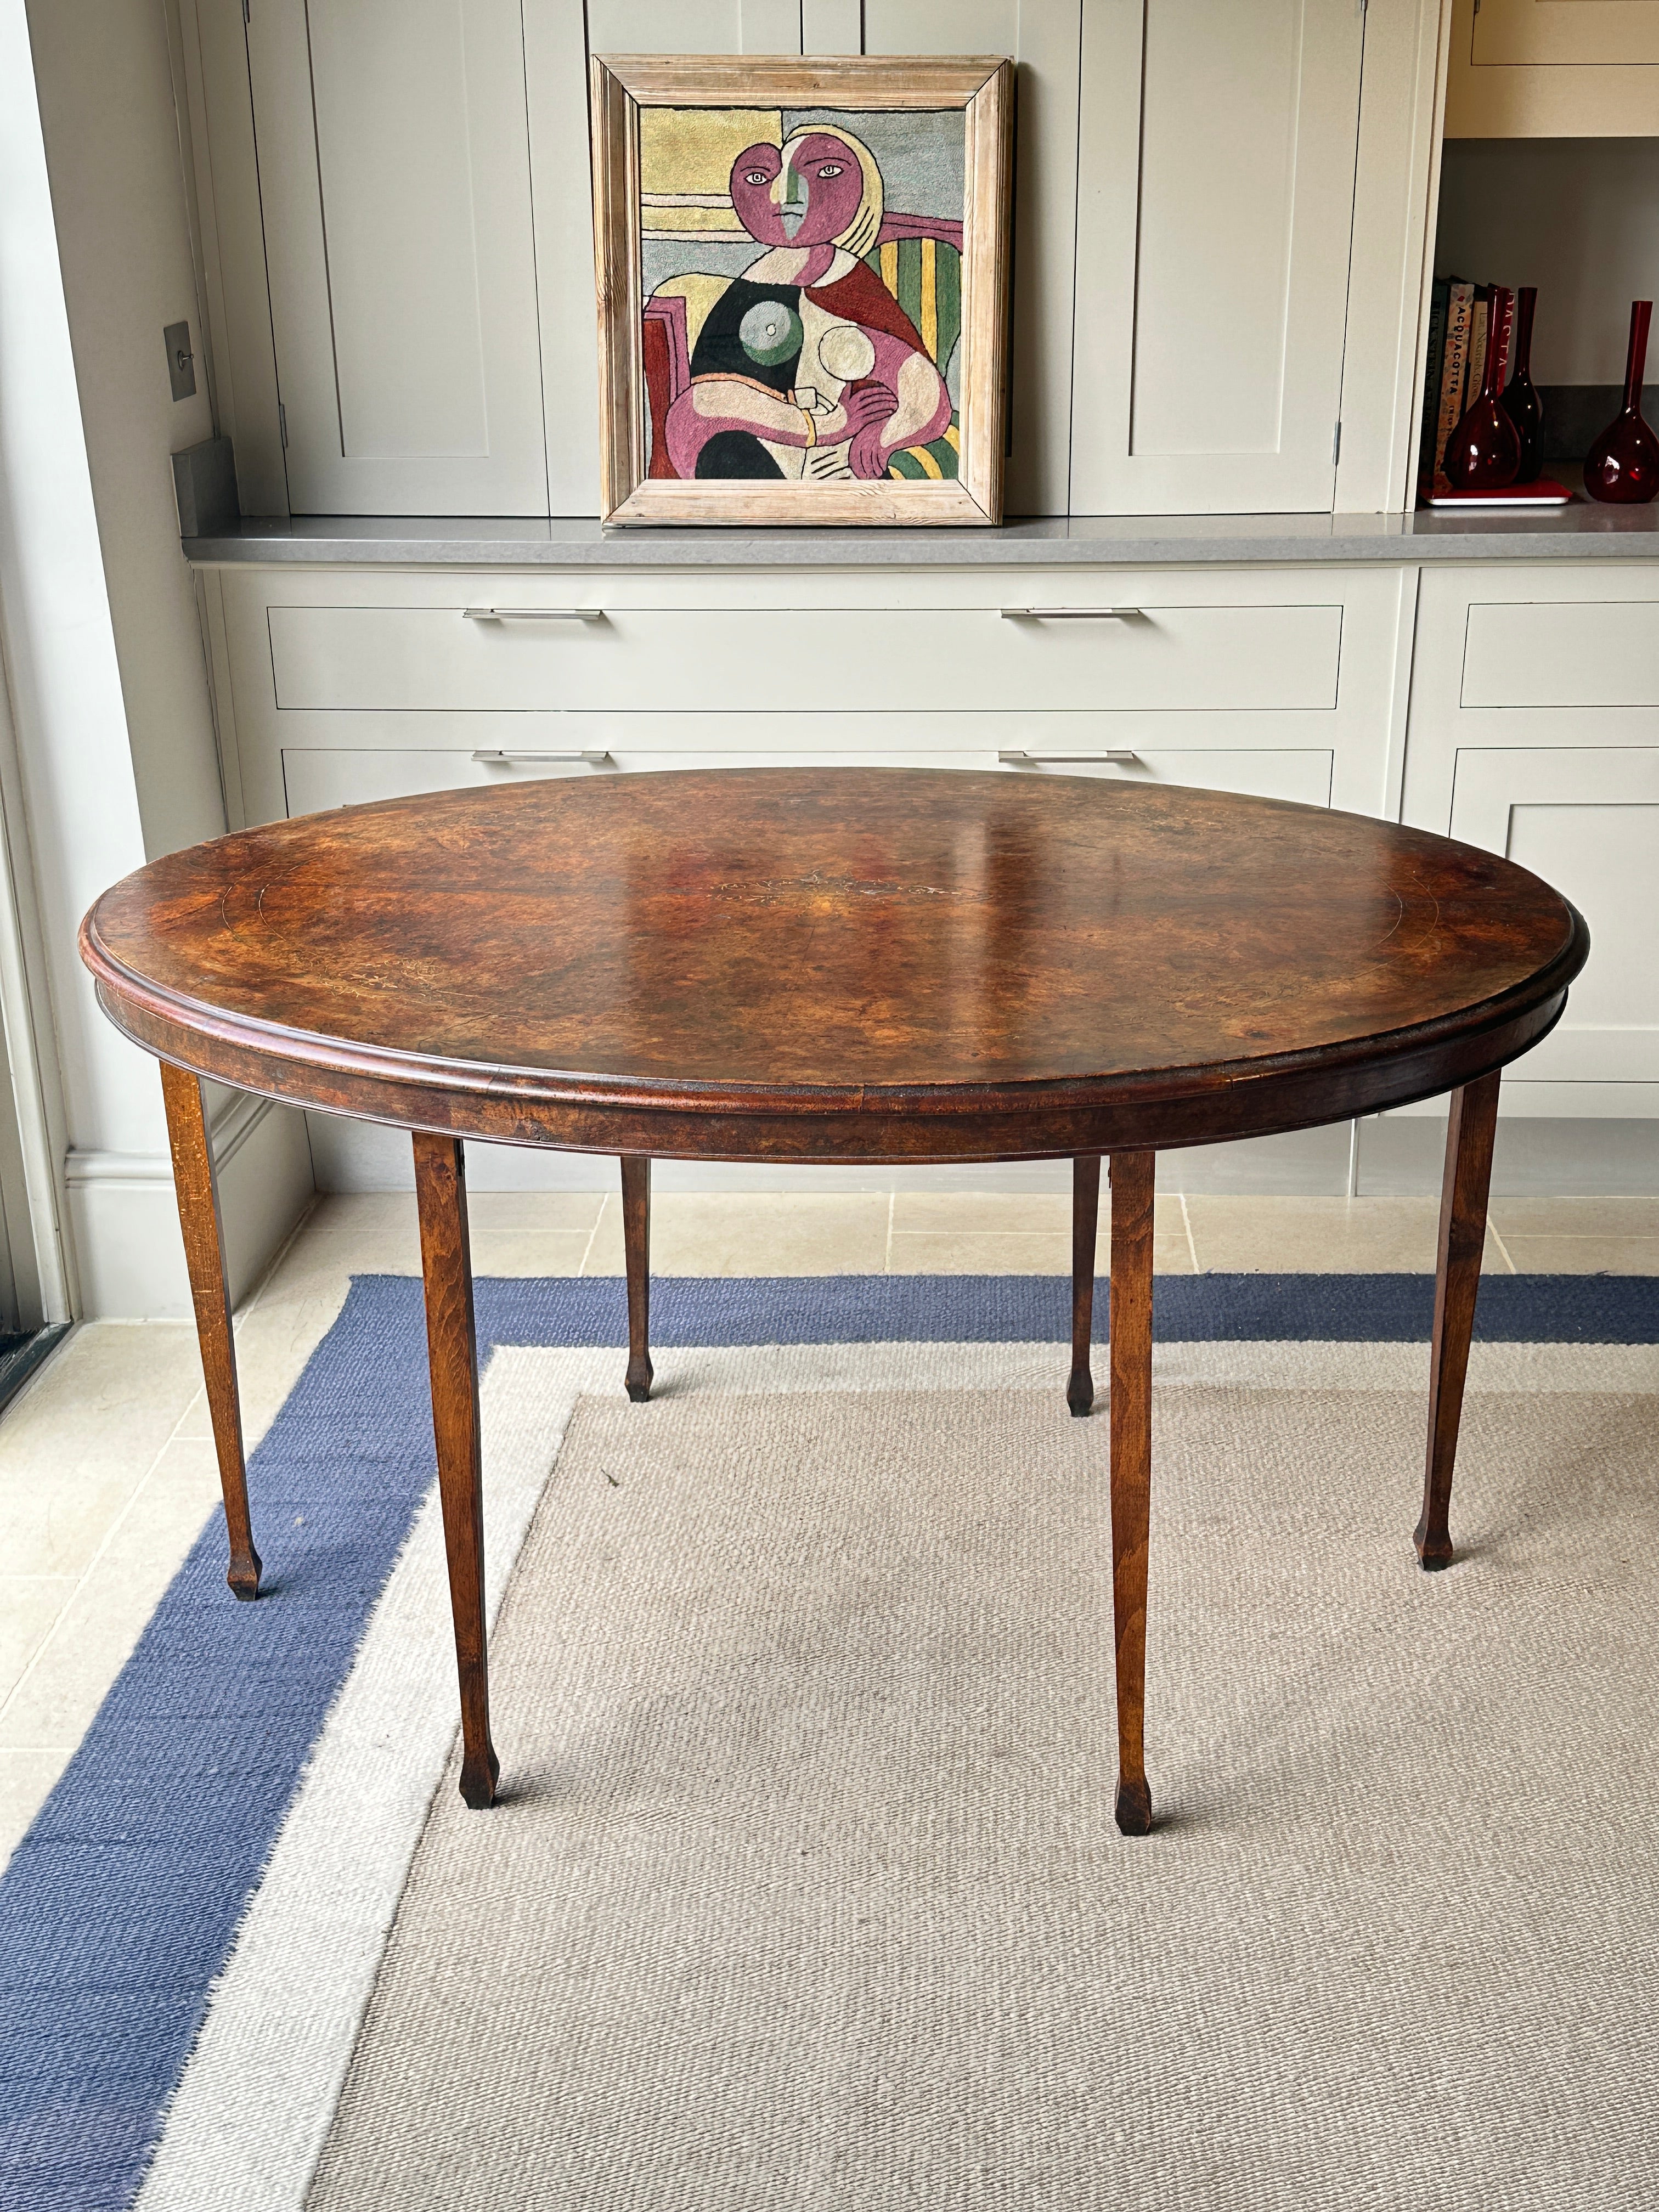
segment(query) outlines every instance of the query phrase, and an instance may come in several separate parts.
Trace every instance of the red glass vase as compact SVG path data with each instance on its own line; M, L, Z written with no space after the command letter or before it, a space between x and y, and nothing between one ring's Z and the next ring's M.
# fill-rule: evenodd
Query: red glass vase
M1444 473L1455 489L1481 492L1500 489L1515 482L1521 465L1521 441L1516 427L1503 406L1499 395L1503 343L1513 295L1504 288L1493 286L1488 299L1488 340L1481 387L1448 439L1443 462Z
M1623 406L1620 414L1591 445L1584 464L1585 490L1591 498L1608 503L1643 503L1652 501L1659 489L1659 440L1641 415L1641 403L1652 301L1638 301L1632 303Z
M1543 404L1530 376L1530 348L1537 295L1536 287L1528 286L1518 289L1513 362L1501 404L1515 427L1520 441L1521 459L1515 482L1524 483L1537 481L1542 468Z

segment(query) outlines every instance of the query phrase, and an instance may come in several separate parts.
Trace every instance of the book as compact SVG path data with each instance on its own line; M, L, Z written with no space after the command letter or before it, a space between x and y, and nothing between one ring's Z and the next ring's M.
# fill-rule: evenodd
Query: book
M1447 326L1437 423L1432 483L1437 492L1451 489L1443 471L1445 447L1464 410L1463 392L1474 290L1473 284L1462 279L1449 279Z
M1419 481L1425 487L1432 483L1435 464L1439 393L1446 336L1449 279L1435 278L1431 295L1419 452Z

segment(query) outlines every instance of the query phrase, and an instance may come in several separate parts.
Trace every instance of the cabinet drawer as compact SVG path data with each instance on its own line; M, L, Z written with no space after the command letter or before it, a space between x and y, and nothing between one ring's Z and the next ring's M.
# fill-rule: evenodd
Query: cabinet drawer
M1461 704L1466 708L1625 708L1659 706L1659 599L1469 605L1465 640Z
M1330 805L1334 757L1329 748L1139 748L1122 761L1091 763L1062 753L1034 757L1021 763L1002 759L1018 772L1107 776L1135 781L1209 788L1322 806Z
M1344 616L1341 605L1146 605L1123 614L1044 618L987 607L689 609L615 605L585 619L475 619L458 607L270 605L268 615L276 708L290 711L771 710L782 726L803 712L1058 708L1149 710L1327 710L1335 707Z
M541 778L762 766L825 766L971 768L984 769L992 763L985 754L922 752L757 754L709 751L622 750L602 751L603 738L588 749L594 757L560 757L555 751L528 749L514 757L488 757L490 749L283 748L282 758L287 809L289 817L422 793Z
M998 764L994 753L890 750L880 752L799 751L789 755L623 749L601 752L596 744L592 759L527 750L515 757L487 757L488 750L284 747L282 757L287 812L295 816L419 793L538 777L772 765L953 768L986 770ZM1138 751L1121 761L1089 761L1060 754L1000 763L1010 773L1086 775L1236 791L1321 805L1329 803L1333 754L1320 748L1230 750L1170 748Z

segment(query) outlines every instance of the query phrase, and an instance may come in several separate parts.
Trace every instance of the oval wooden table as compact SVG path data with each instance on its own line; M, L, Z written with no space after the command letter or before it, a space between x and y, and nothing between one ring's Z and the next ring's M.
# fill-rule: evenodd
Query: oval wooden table
M239 1596L258 1590L213 1166L198 1079L412 1130L437 1455L460 1683L465 1802L490 1803L498 1774L487 1705L477 1363L462 1139L620 1155L627 1256L629 1397L647 1398L649 1172L652 1158L871 1164L1073 1159L1074 1224L1070 1410L1087 1413L1100 1159L1110 1159L1109 1447L1119 1752L1118 1827L1139 1835L1152 1821L1142 1741L1150 1470L1154 1157L1158 1150L1302 1128L1453 1091L1437 1258L1425 1497L1414 1540L1425 1568L1450 1560L1448 1504L1480 1261L1500 1070L1553 1027L1589 947L1580 915L1537 878L1486 852L1367 818L1216 793L1049 776L849 769L600 776L439 793L276 823L168 855L107 891L84 922L82 949L109 1018L159 1059Z

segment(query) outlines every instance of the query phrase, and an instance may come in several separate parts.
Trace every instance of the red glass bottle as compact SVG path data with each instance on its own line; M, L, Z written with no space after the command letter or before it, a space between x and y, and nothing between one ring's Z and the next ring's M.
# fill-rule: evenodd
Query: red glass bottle
M1503 392L1502 405L1515 426L1520 441L1521 459L1515 481L1522 483L1535 482L1542 471L1543 404L1530 376L1530 349L1537 293L1535 286L1525 286L1518 289L1513 362L1509 380Z
M1624 401L1620 414L1591 445L1584 464L1585 490L1591 498L1608 503L1643 503L1652 501L1659 489L1659 440L1641 415L1641 403L1652 301L1632 302Z
M1444 473L1454 489L1470 492L1498 489L1515 482L1521 462L1521 444L1518 431L1502 405L1498 386L1502 369L1503 340L1513 297L1504 288L1492 287L1488 298L1488 340L1481 387L1448 439L1443 462Z

